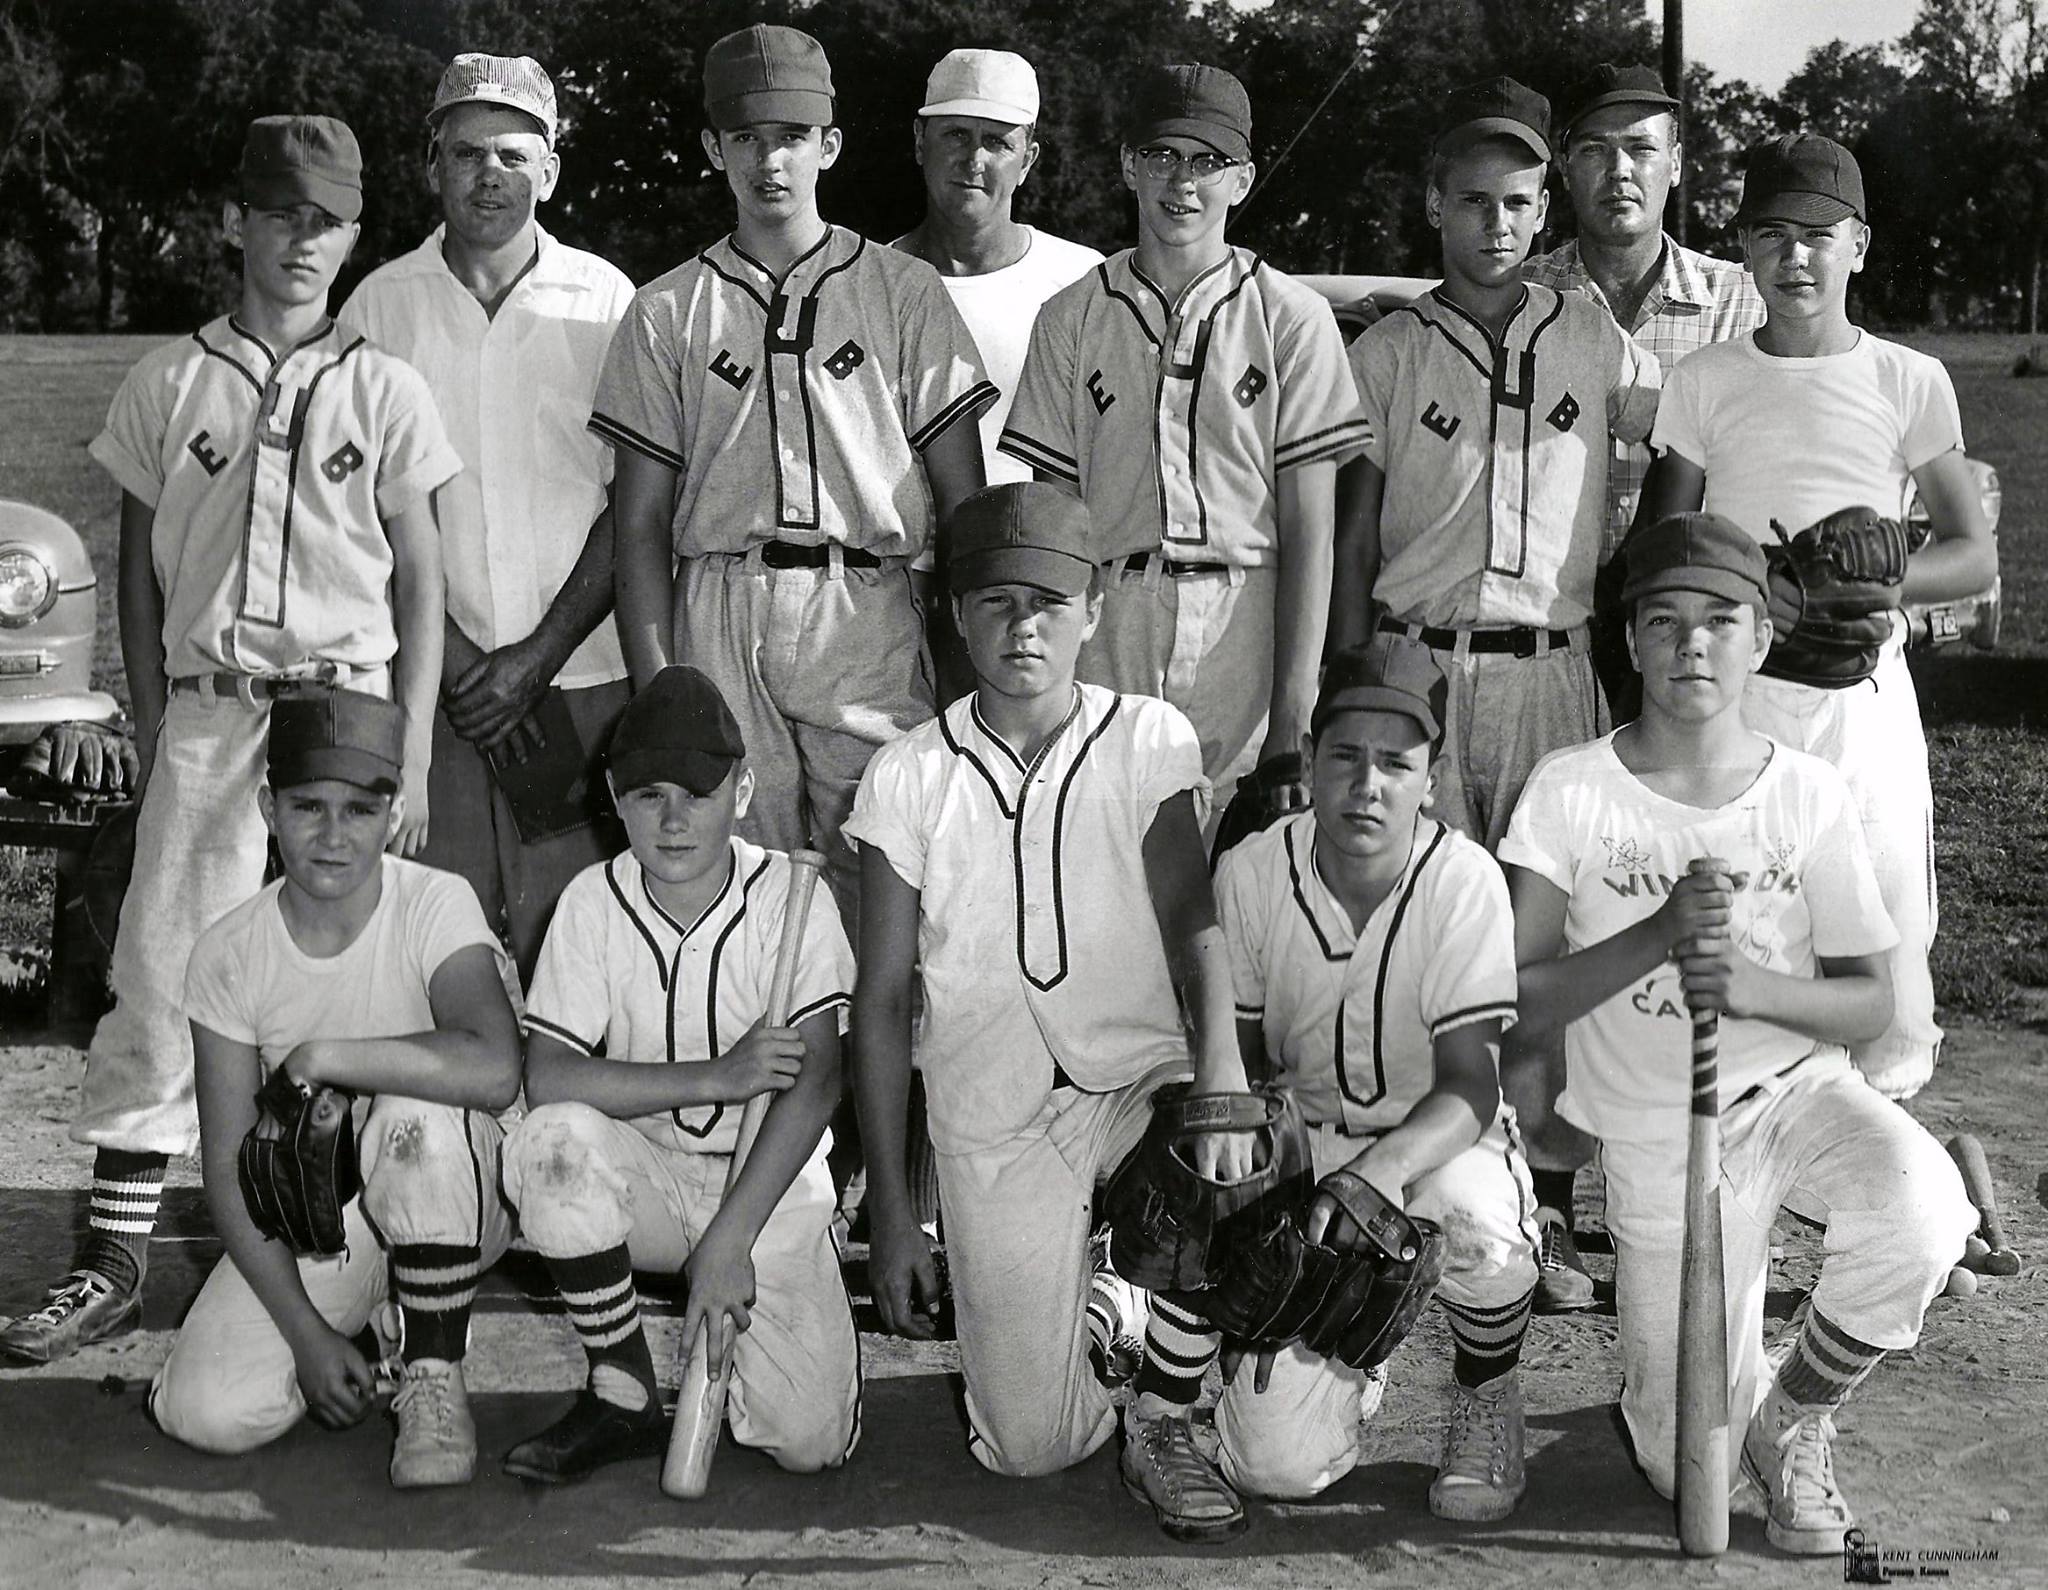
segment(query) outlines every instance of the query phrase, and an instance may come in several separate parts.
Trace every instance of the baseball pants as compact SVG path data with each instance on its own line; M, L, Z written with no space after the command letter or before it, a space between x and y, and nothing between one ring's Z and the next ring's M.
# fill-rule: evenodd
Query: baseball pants
M1086 1316L1095 1187L1139 1142L1151 1117L1151 1096L1161 1084L1189 1074L1185 1062L1163 1066L1124 1088L1101 1094L1056 1087L1026 1129L1001 1145L964 1154L936 1152L972 1455L992 1472L1015 1477L1043 1476L1078 1463L1108 1440L1116 1427L1117 1411L1089 1365Z
M409 1244L478 1245L486 1269L500 1258L512 1241L512 1217L497 1188L504 1127L488 1113L383 1094L374 1100L358 1136L364 1190L344 1209L346 1247L333 1257L301 1256L297 1267L308 1298L332 1329L349 1338L361 1331L390 1294L386 1247ZM224 1454L247 1452L284 1435L306 1412L289 1343L231 1258L223 1257L204 1284L151 1387L150 1411L166 1433L199 1450Z
M1924 1315L1979 1221L1954 1164L1935 1139L1897 1105L1881 1097L1838 1051L1811 1056L1723 1111L1720 1194L1728 1315L1730 1478L1734 1483L1745 1427L1769 1390L1762 1331L1771 1226L1786 1201L1826 1225L1825 1254L1811 1306L1862 1342L1892 1351L1913 1346ZM1674 1494L1677 1352L1686 1154L1683 1139L1639 1142L1602 1139L1598 1157L1608 1185L1606 1219L1615 1247L1617 1307L1624 1376L1621 1405L1638 1461L1660 1495Z
M821 1147L791 1185L757 1238L752 1252L757 1290L749 1328L736 1337L727 1412L736 1441L765 1452L786 1470L808 1473L839 1466L851 1453L860 1433L860 1374L857 1336L830 1223L837 1203ZM674 1272L681 1269L721 1206L729 1156L664 1150L632 1126L580 1103L562 1102L535 1108L516 1129L506 1147L504 1182L526 1238L546 1259L576 1258L626 1244L635 1269Z
M1894 998L1894 1023L1878 1040L1852 1048L1852 1058L1877 1089L1891 1098L1908 1099L1931 1079L1943 1034L1937 1020L1928 954L1939 923L1933 848L1933 806L1926 740L1902 640L1896 637L1885 646L1872 681L1843 690L1824 690L1758 675L1750 678L1744 700L1744 719L1754 730L1829 761L1844 774L1859 809L1882 901L1901 938L1890 954Z
M1249 1361L1225 1389L1215 1411L1222 1471L1240 1492L1279 1500L1314 1496L1353 1470L1363 1454L1367 1372L1320 1357L1295 1341L1276 1355L1266 1391L1256 1393ZM1504 1109L1476 1144L1416 1181L1405 1200L1408 1213L1441 1225L1446 1237L1446 1266L1437 1292L1453 1302L1484 1310L1515 1304L1536 1282L1535 1197L1510 1110ZM1351 1162L1370 1140L1345 1136L1334 1126L1318 1125L1311 1131L1312 1168L1317 1179Z
M698 667L717 684L740 726L755 784L752 805L739 826L743 837L772 849L816 848L828 858L826 871L849 936L857 944L859 859L840 831L873 751L936 713L933 677L908 569L899 559L870 570L844 566L836 552L828 568L768 568L758 547L743 556L717 555L685 559L676 605L677 660Z

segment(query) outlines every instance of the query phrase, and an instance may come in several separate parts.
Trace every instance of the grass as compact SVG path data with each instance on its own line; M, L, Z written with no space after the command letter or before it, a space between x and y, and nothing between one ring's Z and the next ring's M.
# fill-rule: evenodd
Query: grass
M2048 446L2048 380L2011 378L2008 371L2033 338L1941 332L1903 339L1945 360L1956 385L1971 451L1999 468L2004 490L2001 545L2005 628L1996 654L1956 647L1915 658L1934 775L1941 924L1934 960L1937 991L1947 1015L2048 1026ZM0 337L0 496L26 500L61 514L85 535L101 581L97 658L98 680L125 702L114 610L118 493L85 454L120 376L153 339L125 337ZM0 851L0 943L40 938L48 919L48 870L40 861Z

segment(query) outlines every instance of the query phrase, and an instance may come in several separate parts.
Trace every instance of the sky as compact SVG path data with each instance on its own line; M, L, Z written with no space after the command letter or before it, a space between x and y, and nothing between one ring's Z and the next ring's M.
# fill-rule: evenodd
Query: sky
M1687 57L1705 63L1721 78L1742 78L1763 91L1775 91L1803 64L1811 48L1837 38L1856 46L1896 39L1906 33L1919 9L1919 0L1685 0L1684 22ZM1653 20L1662 20L1663 0L1645 0Z

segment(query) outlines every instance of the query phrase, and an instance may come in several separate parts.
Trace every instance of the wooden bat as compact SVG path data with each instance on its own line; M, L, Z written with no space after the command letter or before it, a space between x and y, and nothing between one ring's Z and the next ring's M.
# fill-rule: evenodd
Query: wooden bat
M2021 1267L2020 1256L2011 1247L2003 1229L1994 1186L1981 1144L1972 1133L1959 1133L1948 1140L1947 1149L1959 1167L1969 1197L1980 1213L1983 1237L1991 1250L1973 1266L1984 1274L1996 1276L2017 1275Z
M1729 1400L1728 1356L1721 1210L1718 1195L1721 1156L1718 1081L1718 1014L1711 1009L1692 1010L1691 1102L1685 1188L1685 1218L1678 1326L1676 1492L1680 1545L1687 1556L1717 1556L1727 1549L1729 1534L1728 1410ZM1727 863L1706 856L1692 861L1690 872L1726 872Z
M686 1344L687 1359L660 1484L666 1494L681 1499L701 1499L707 1492L712 1462L724 1420L733 1346L729 1330L720 1371L714 1376L709 1370L709 1319L695 1341ZM790 883L778 952L763 1020L764 1026L779 1027L787 1022L804 932L814 891L826 858L813 850L792 851ZM725 1191L728 1196L740 1177L775 1092L764 1091L746 1100L725 1179Z

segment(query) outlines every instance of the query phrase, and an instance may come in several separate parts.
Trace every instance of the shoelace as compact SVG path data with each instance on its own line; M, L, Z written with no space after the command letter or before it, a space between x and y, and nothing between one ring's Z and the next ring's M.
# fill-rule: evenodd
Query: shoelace
M1810 1511L1832 1511L1839 1503L1839 1494L1832 1473L1832 1439L1836 1431L1830 1416L1822 1413L1801 1418L1792 1426L1780 1464L1785 1492L1795 1514Z
M1141 1445L1153 1461L1174 1501L1178 1503L1189 1490L1221 1496L1220 1483L1193 1443L1192 1432L1184 1421L1170 1416L1140 1423L1138 1432Z
M1500 1407L1462 1389L1454 1395L1450 1427L1446 1437L1444 1467L1454 1472L1482 1469L1489 1477L1507 1468L1507 1422ZM1481 1458L1474 1428L1482 1420L1486 1427L1484 1437L1485 1457Z
M26 1322L44 1326L57 1326L100 1296L109 1295L113 1290L112 1284L95 1274L86 1274L65 1282L55 1289L43 1306L24 1317Z
M1539 1263L1542 1269L1557 1269L1570 1268L1563 1255L1563 1240L1565 1229L1561 1222L1547 1221L1542 1226L1542 1240Z
M427 1406L423 1412L438 1434L446 1434L453 1424L451 1400L447 1375L406 1376L393 1401L394 1412L411 1416L417 1403L425 1402Z

